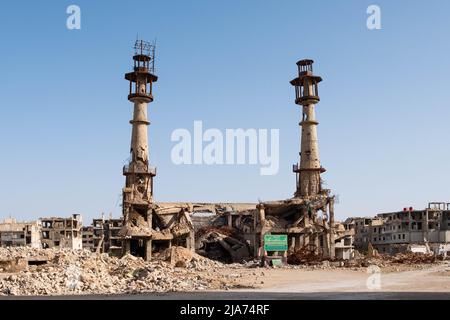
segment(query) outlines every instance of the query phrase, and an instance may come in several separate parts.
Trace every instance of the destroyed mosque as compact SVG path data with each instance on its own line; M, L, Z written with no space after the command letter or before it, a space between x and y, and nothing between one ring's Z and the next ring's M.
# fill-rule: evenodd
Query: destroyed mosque
M225 253L229 260L236 261L255 257L269 263L273 259L287 262L287 250L267 250L265 243L266 235L284 235L291 250L306 249L324 257L332 259L337 258L348 259L352 257L353 246L350 233L334 222L334 198L330 190L322 188L321 174L326 171L320 163L315 112L315 106L319 102L318 85L323 79L313 74L313 60L302 60L297 63L298 76L290 82L295 89L295 103L301 107L301 148L299 164L294 165L294 172L298 178L293 199L249 204L157 203L153 197L154 179L156 175L156 169L150 165L147 128L150 123L148 119L148 104L153 101L153 85L158 79L154 72L154 45L143 41L137 41L135 45L134 65L133 70L125 75L125 79L129 81L129 91L128 100L133 103L132 134L131 133L130 162L123 169L126 180L123 190L123 226L119 234L123 240L123 254L129 253L149 260L153 255L174 245L183 246L191 250L200 250L206 254L213 251ZM226 216L226 223L215 225L213 220L206 224L200 224L195 228L192 217L195 213L208 211L220 216Z
M131 121L130 161L122 168L126 183L122 190L122 205L123 215L121 219L106 218L95 219L90 226L83 227L81 215L74 215L69 218L42 218L34 222L19 223L11 218L0 224L1 246L28 246L46 248L58 247L76 249L84 248L116 256L133 255L149 260L172 246L182 246L209 258L226 262L240 262L256 259L263 264L288 263L291 255L298 253L312 255L328 260L349 260L355 256L355 249L364 252L370 249L383 253L393 254L406 251L443 253L450 250L450 205L446 203L431 203L426 210L406 209L400 212L380 214L374 218L349 218L344 222L335 221L334 214L335 197L329 189L324 189L321 175L326 171L320 161L317 128L319 123L315 114L315 109L320 100L318 89L322 78L313 73L313 60L301 60L297 62L297 76L289 82L295 88L295 104L300 107L301 146L298 163L292 166L296 177L296 184L292 198L256 203L208 203L156 202L153 196L156 168L151 165L148 141L148 104L153 102L153 86L158 80L154 70L155 45L139 40L135 42L132 71L124 75L129 84L128 100L133 104L133 115Z

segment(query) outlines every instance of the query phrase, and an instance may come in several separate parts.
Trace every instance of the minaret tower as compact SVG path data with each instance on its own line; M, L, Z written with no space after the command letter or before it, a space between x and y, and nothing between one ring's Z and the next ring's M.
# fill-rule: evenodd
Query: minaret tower
M318 123L315 117L315 106L320 100L318 93L318 83L322 81L321 77L313 75L313 60L301 60L297 62L298 70L298 77L289 82L295 87L296 98L295 103L302 107L302 119L300 123L301 129L301 142L300 165L296 164L292 170L296 173L297 183L295 197L305 198L306 197L313 197L323 192L322 190L320 174L326 170L320 166L317 132L317 127Z
M147 128L150 123L147 116L148 104L153 101L152 90L153 82L157 82L157 77L154 73L154 59L155 45L141 40L137 40L134 47L135 53L133 57L134 65L133 71L125 74L125 79L129 81L129 91L128 100L134 104L133 118L130 122L132 126L130 157L129 164L123 167L123 173L126 178L126 184L123 190L123 205L124 227L124 241L123 246L125 254L130 253L150 260L151 252L152 210L153 198L153 179L156 174L156 168L150 166L148 147L148 137Z

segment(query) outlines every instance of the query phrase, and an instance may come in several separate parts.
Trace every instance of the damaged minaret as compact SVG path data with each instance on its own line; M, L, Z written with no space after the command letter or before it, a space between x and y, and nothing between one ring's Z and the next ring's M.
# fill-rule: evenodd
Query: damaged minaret
M298 70L298 76L290 82L295 88L296 97L294 102L302 107L302 119L300 123L301 129L301 141L300 164L294 165L293 170L296 174L296 191L294 197L305 200L310 203L303 213L305 228L312 222L317 224L317 211L321 211L324 213L323 218L324 227L327 231L327 236L329 245L326 251L328 256L334 257L334 196L330 196L330 190L322 188L321 173L327 171L320 165L317 131L317 127L318 123L315 116L315 106L320 100L318 92L318 85L322 80L322 78L313 74L313 60L305 59L297 62Z
M154 72L154 58L155 46L139 39L135 44L134 66L133 71L125 74L125 79L129 81L129 91L128 100L134 104L133 118L130 122L132 126L131 145L131 158L128 165L124 166L123 173L126 177L126 184L123 190L123 209L124 227L120 235L124 238L123 249L125 254L131 253L133 255L139 256L150 260L152 248L151 232L152 228L153 194L153 179L156 174L156 168L150 166L149 157L147 127L150 123L147 116L147 108L149 103L153 101L152 86L158 79Z
M321 166L319 156L317 132L317 127L318 123L315 117L315 106L320 100L318 93L318 83L322 81L321 77L313 75L313 60L301 60L297 63L299 76L290 82L295 87L296 95L295 103L302 107L301 136L300 165L296 164L293 169L297 177L297 184L295 197L304 197L313 196L321 193L321 181L320 174L326 170Z
M320 163L318 146L317 129L318 123L315 116L315 105L319 102L318 85L323 79L313 74L313 60L301 60L297 62L298 70L298 76L290 82L295 88L295 104L302 106L302 118L300 125L302 129L301 138L300 164L295 164L293 169L296 174L296 191L293 198L282 200L260 202L253 213L254 231L254 255L259 258L265 264L278 260L287 263L287 252L294 253L299 251L301 256L306 252L326 258L333 259L337 256L347 256L352 250L352 243L342 245L342 240L349 236L339 225L334 223L334 204L335 198L329 190L322 187L321 173L326 172ZM272 246L275 238L269 238L273 235L287 236L287 246ZM266 244L266 235L268 241L270 245ZM275 251L282 247L282 251Z
M150 123L147 116L148 103L153 102L152 85L158 79L154 72L154 59L155 45L140 40L135 43L134 67L133 71L125 75L125 79L129 81L129 91L128 100L134 104L133 120L129 121L132 125L131 146L131 158L129 164L123 167L123 173L126 177L126 184L123 190L123 218L124 224L119 234L123 241L123 254L130 254L150 260L153 253L157 253L175 246L183 246L191 250L195 249L195 239L194 228L190 216L190 206L183 204L163 204L155 202L153 196L153 179L156 174L156 168L150 166L148 147L147 127Z

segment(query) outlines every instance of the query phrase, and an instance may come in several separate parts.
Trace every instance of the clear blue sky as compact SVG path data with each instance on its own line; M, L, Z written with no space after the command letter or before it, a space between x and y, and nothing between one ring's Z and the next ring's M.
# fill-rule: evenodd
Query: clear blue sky
M296 74L296 60L307 57L315 60L315 72L325 78L320 87L321 101L317 108L321 163L328 170L323 177L340 200L336 209L337 217L369 215L410 206L423 208L429 201L450 201L449 170L450 102L450 40L450 1L232 1L58 1L2 1L0 12L1 47L0 126L0 219L11 215L23 220L52 215L65 216L79 211L88 221L104 212L121 216L120 195L125 180L120 171L128 156L132 105L126 100L128 85L122 75L131 69L132 44L137 34L148 41L157 38L157 72L159 80L154 87L155 102L148 108L152 124L149 129L151 162L159 168L155 181L156 201L248 201L284 199L292 196L296 184L290 165L298 161L300 109L294 104L294 91L289 82ZM170 133L177 128L192 128L194 120L202 120L206 128L280 128L280 172L274 176L259 176L259 166L175 166L170 159ZM366 7L375 3L381 7L382 31L366 29ZM71 4L80 5L82 14L82 30L66 29L66 7Z

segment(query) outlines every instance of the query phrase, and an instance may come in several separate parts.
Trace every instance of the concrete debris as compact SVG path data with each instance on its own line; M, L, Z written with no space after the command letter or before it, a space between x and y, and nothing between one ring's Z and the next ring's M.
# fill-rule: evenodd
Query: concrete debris
M288 254L287 261L289 264L296 265L315 265L319 264L324 260L322 255L317 254L315 248L311 248L311 246L303 246L301 248L291 252Z
M435 263L437 260L437 255L431 254L430 254L405 253L407 254L398 254L389 258L388 260L393 263L408 264L422 264Z
M205 270L210 269L219 268L223 266L220 262L211 260L204 257L186 248L178 246L173 246L158 254L160 255L155 256L155 260L164 261L170 264L171 266L199 270Z
M379 255L377 250L375 249L371 243L369 243L368 246L368 254L367 252L368 257L377 257Z
M230 281L230 275L218 273L217 270L225 266L219 262L210 260L193 253L187 249L178 247L171 247L170 261L166 259L147 261L129 254L119 258L86 250L74 251L66 249L54 249L40 250L23 247L19 248L0 248L0 261L21 259L29 264L13 273L13 270L4 270L0 272L0 295L56 295L79 294L126 294L152 292L185 291L213 289L229 289L239 285ZM48 263L38 264L32 264L38 258Z
M396 264L413 265L421 266L420 265L436 263L444 259L442 256L433 254L409 253L400 253L393 256L389 255L371 254L364 256L358 254L354 259L350 260L329 259L317 254L315 249L310 246L304 246L297 250L289 252L288 257L288 263L291 265L297 265L312 266L319 265L323 266L346 267L366 267L373 265L380 267L388 267Z
M346 261L345 264L346 267L367 267L373 265L380 267L387 267L397 265L407 265L420 267L423 265L438 263L442 258L440 255L433 254L409 253L399 253L395 255L380 255L369 257L370 256L365 257L357 258L350 261Z
M27 266L27 261L24 259L18 258L16 259L4 260L0 260L0 272L18 272L24 270Z
M249 246L239 235L234 228L226 227L216 228L214 227L200 229L196 236L199 245L198 252L209 259L218 260L225 263L240 263L250 259L250 250Z

